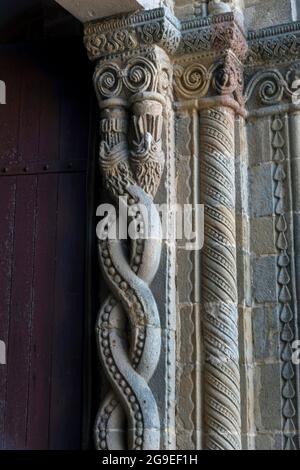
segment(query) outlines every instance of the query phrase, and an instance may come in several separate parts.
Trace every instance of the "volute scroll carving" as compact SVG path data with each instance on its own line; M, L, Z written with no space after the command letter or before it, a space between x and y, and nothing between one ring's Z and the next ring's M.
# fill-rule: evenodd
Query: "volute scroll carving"
M251 77L247 84L245 91L245 98L246 102L250 102L252 100L256 100L265 105L274 105L283 102L285 98L289 102L291 102L299 100L299 93L300 83L299 66L297 63L294 67L290 67L285 73L276 68L269 69L257 72Z
M234 111L239 109L239 113L243 115L244 111L244 101L243 90L244 86L243 73L243 69L242 65L230 51L222 57L208 66L203 65L194 60L188 61L178 61L175 65L174 70L175 92L179 100L186 99L193 99L202 100L207 98L228 97L228 106L231 107L234 101Z

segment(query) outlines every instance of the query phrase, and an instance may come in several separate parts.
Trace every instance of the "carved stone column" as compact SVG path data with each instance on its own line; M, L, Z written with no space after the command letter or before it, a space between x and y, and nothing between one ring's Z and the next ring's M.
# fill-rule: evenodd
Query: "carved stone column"
M108 219L103 227L103 234L98 241L99 267L111 293L100 308L96 329L97 346L101 365L101 376L105 372L108 383L107 395L99 397L99 410L95 421L94 436L97 449L116 449L153 450L175 448L175 329L176 323L175 294L175 263L174 242L162 241L159 215L153 200L170 205L175 199L174 189L173 152L172 70L168 53L178 46L178 32L168 20L165 10L159 9L150 12L140 13L119 19L87 24L85 28L85 42L90 58L97 61L94 77L94 84L101 112L100 129L100 155L99 162L104 186L117 207L120 196L128 212L128 229L134 222L136 229L135 237L130 233L126 240L111 240L108 235L118 221ZM150 225L151 235L144 232Z
M204 372L205 376L204 402L205 418L205 447L211 449L240 449L240 388L237 313L237 284L235 206L234 131L234 112L229 108L218 106L204 110L200 116L200 153L202 157L202 201L205 206L205 238L202 257L202 314L205 360Z
M236 243L235 204L235 118L237 114L244 115L242 92L243 86L242 60L245 58L246 42L239 24L235 22L234 14L214 17L207 36L211 39L210 47L214 56L213 61L204 56L179 58L175 71L177 95L179 99L178 109L197 109L199 114L199 154L201 173L200 183L201 201L204 205L205 216L204 223L204 244L200 258L201 264L201 296L200 304L203 345L202 367L204 379L203 388L203 447L207 449L241 449L241 439L240 382L238 339Z
M231 107L219 106L216 101L216 106L205 109L200 112L200 154L202 158L201 190L205 213L205 235L202 256L202 313L205 360L204 372L205 380L204 399L205 421L205 447L211 449L239 449L241 445L240 388L238 337L237 296L236 235L235 212L235 150L234 146L235 112ZM233 69L225 72L229 81L234 80L233 74L237 71Z

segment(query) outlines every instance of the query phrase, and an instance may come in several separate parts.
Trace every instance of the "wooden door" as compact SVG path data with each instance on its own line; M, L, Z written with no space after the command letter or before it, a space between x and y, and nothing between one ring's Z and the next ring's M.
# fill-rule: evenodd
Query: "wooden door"
M0 365L0 449L75 449L81 446L83 361L83 335L85 300L86 199L86 175L89 140L90 69L81 43L50 41L37 44L0 47L0 79L5 81L7 90L7 105L0 105L0 339L7 345L7 365Z

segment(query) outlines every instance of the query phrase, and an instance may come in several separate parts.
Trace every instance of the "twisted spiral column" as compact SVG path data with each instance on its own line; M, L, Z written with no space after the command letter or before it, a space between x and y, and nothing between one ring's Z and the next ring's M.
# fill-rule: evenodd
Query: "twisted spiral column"
M204 387L204 402L205 424L204 436L206 449L219 450L235 450L241 447L240 436L241 432L240 415L240 389L237 316L236 236L235 231L235 179L234 156L234 112L229 108L221 106L200 111L200 153L202 161L201 180L202 203L205 207L205 234L202 256L202 296L203 300L202 311L205 362L204 367L205 382Z

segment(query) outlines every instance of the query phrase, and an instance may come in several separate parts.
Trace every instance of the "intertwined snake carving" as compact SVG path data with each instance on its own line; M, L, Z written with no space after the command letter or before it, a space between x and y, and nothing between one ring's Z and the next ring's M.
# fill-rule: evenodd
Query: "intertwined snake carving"
M134 93L129 102L132 118L130 126L126 109L128 102L118 97L109 98L102 101L100 157L99 161L105 187L115 202L122 196L122 201L126 200L129 211L129 222L136 225L136 239L131 239L125 243L121 240L109 238L110 229L119 221L113 220L105 227L106 231L98 242L98 255L100 268L111 293L101 307L96 325L97 343L101 364L106 374L111 388L100 407L95 421L95 444L97 449L160 449L160 421L156 402L148 384L155 371L160 356L161 344L160 319L156 303L149 286L156 274L160 262L161 248L160 219L153 202L162 175L164 158L161 146L162 116L164 100L160 93L153 92ZM150 223L147 231L151 233L150 239L145 236L145 213ZM127 422L127 437L122 433L124 418ZM130 147L128 135L132 135ZM129 328L129 336L125 333Z

